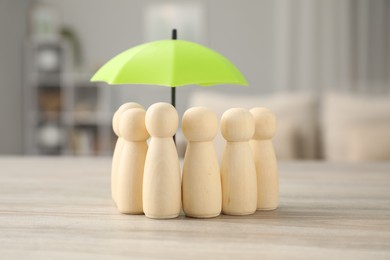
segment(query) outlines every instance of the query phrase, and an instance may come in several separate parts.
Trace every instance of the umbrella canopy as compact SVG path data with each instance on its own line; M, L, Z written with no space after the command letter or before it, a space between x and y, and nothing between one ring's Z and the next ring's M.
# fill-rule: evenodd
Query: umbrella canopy
M222 84L248 85L247 81L238 69L226 58L220 54L206 47L192 42L181 40L160 40L136 46L121 53L113 58L100 68L92 78L91 81L103 81L112 84L138 84L159 85L173 87L177 87L187 85L193 85L208 86Z

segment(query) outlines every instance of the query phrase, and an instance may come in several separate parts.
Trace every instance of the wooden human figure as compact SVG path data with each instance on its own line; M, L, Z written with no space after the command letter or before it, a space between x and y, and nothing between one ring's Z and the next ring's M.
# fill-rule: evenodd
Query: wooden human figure
M150 218L174 218L179 215L181 206L181 181L179 160L175 144L174 145L173 136L177 130L178 126L178 115L176 109L171 105L167 103L156 103L149 107L146 113L146 127L151 137L145 163L143 189L143 206L145 215Z
M253 135L255 126L253 116L247 109L239 108L233 108L226 111L221 118L221 132L226 141L225 149L222 158L221 166L222 188L223 200L222 213L230 215L248 215L256 212L257 200L257 185L255 164L253 158L249 142Z
M276 158L273 145L271 140L275 134L276 128L276 119L274 114L269 109L258 107L250 110L250 111L254 117L255 123L255 132L251 141L250 142L256 166L258 191L257 210L272 210L278 207L279 194L277 161Z
M145 124L145 110L140 108L134 108L124 111L119 120L119 132L123 139L123 145L120 157L117 171L116 188L116 200L118 209L121 213L130 214L143 214L142 197L142 192L144 168L145 161L147 150L147 145L146 141L149 137L149 134L146 129Z
M199 218L208 218L220 215L222 204L222 196L220 170L213 142L218 130L218 119L215 113L208 108L200 107L195 107L187 110L184 114L182 121L182 127L184 135L188 141L184 161L182 177L182 187L183 209L187 216Z
M116 195L115 197L116 189L116 183L117 171L121 150L122 152L123 143L123 139L120 134L119 129L119 120L123 112L129 109L136 108L143 108L140 104L133 102L128 102L120 106L114 114L112 121L112 125L114 133L118 136L113 155L111 173L111 188L112 198L116 203Z

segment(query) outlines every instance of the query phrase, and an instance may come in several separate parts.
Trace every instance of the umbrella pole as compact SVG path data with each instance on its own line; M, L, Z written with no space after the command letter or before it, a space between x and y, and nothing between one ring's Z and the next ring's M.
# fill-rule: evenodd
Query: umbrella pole
M171 87L171 101L172 107L173 105L176 109L176 87ZM172 31L172 40L176 40L177 38L177 31L178 30L174 29ZM174 134L173 139L176 144L176 135L175 136Z
M176 107L176 89L175 87L171 87L171 102L172 106ZM172 40L177 40L177 31L178 30L174 29L172 31Z
M171 101L172 107L173 105L176 109L176 89L175 87L171 87ZM176 135L175 136L174 134L173 139L176 144Z
M176 89L175 87L171 87L171 103L175 108L176 102ZM177 31L178 30L174 29L172 31L172 40L176 40L177 38Z
M175 87L171 87L171 102L172 106L176 107L176 89Z
M176 100L176 89L175 87L171 87L171 104L175 107L176 102L175 98ZM177 38L177 31L178 30L174 29L172 31L172 40L176 40Z

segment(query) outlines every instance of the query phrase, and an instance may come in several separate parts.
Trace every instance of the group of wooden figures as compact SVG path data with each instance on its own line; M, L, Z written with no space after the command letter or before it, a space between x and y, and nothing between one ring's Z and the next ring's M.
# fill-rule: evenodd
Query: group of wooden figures
M126 214L145 214L148 218L165 219L178 217L182 206L186 216L198 218L209 218L218 216L221 212L228 215L249 215L258 210L271 210L277 208L279 197L277 163L271 139L275 135L276 121L274 114L266 108L255 108L251 110L240 108L233 108L226 111L221 118L220 127L226 143L220 168L213 142L219 127L218 118L214 112L204 107L194 107L187 110L182 119L182 130L188 142L181 175L179 160L173 137L178 128L179 119L176 109L168 103L155 103L146 111L138 103L124 103L115 113L113 119L113 129L118 138L113 157L112 172L112 196L120 212ZM151 138L148 146L147 139Z

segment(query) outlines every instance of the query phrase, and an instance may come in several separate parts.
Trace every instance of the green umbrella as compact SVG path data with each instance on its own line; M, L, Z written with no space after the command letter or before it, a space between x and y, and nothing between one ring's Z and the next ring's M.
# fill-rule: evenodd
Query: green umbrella
M172 40L161 40L138 45L123 52L113 58L101 67L92 78L91 81L102 81L111 84L137 84L158 85L171 87L171 91L172 105L175 105L175 88L180 86L189 85L211 86L221 84L226 84L247 85L247 81L237 68L226 58L220 54L206 47L192 42L180 40L176 40L176 30L173 29Z

